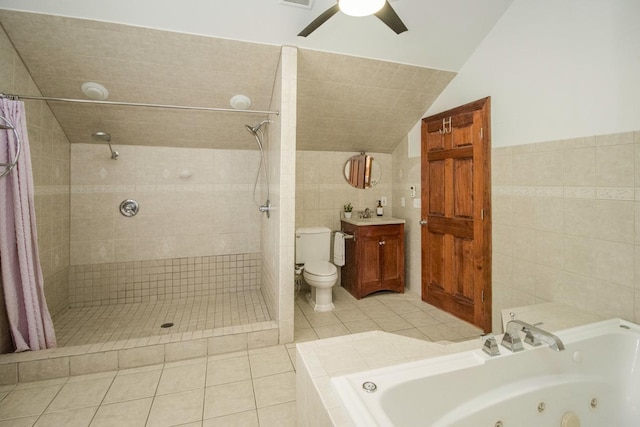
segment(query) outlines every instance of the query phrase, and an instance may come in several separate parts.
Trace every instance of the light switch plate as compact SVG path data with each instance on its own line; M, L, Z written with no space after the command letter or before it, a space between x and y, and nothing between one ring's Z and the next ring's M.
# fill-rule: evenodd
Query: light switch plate
M416 198L414 199L413 200L413 207L416 208L421 208L421 200L420 198Z

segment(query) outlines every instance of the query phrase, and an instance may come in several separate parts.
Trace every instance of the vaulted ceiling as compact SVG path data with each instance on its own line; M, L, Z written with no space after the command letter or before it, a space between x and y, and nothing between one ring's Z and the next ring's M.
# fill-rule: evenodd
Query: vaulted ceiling
M169 31L138 26L163 27L152 22L141 22L142 15L133 13L127 20L117 15L117 8L103 10L105 1L77 11L41 10L43 1L19 0L20 7L13 5L13 0L0 0L0 7L31 8L46 14L0 10L0 21L44 96L86 98L79 88L86 81L100 82L110 90L109 101L170 104L228 108L230 98L237 93L251 97L253 110L269 110L281 45L298 43L298 149L313 150L391 152L456 74L436 68L458 69L510 3L510 0L482 1L493 5L490 12L481 14L478 22L468 27L469 34L461 31L459 48L453 40L442 40L454 51L432 61L435 66L425 66L424 53L412 49L413 39L405 37L405 49L400 49L403 35L397 36L373 16L362 20L336 15L306 39L294 38L297 31L334 2L316 0L313 9L298 8L260 0L237 0L233 2L206 2L228 5L219 12L225 16L211 15L211 19L224 28L227 21L233 18L241 29L246 23L241 14L226 16L247 2L259 9L270 3L258 25L242 37L229 30L223 34L208 34L179 25L165 25ZM254 149L255 144L243 125L261 121L265 116L236 113L219 113L59 103L50 102L50 106L71 142L88 142L95 131L109 131L115 144ZM428 3L441 7L437 1L400 0L392 3L409 28L410 36L415 37L421 26L409 9ZM186 3L173 22L185 22L183 14L192 12L194 1ZM323 46L336 36L336 30L344 42L335 49ZM371 43L362 43L360 50L354 45L363 35L353 29L366 31ZM477 7L469 0L455 0L449 7L469 3L472 12ZM288 39L274 35L284 27L294 36ZM423 51L433 51L433 39L423 42ZM81 16L86 19L57 16L51 13ZM245 18L256 24L254 13ZM84 3L74 0L62 5Z

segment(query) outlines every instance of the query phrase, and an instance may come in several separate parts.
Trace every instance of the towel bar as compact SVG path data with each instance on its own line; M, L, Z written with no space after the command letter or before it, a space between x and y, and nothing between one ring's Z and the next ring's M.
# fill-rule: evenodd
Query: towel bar
M348 234L342 231L334 231L333 234L338 233L340 233L344 235L344 239L348 240L349 239L354 239L355 241L355 234Z

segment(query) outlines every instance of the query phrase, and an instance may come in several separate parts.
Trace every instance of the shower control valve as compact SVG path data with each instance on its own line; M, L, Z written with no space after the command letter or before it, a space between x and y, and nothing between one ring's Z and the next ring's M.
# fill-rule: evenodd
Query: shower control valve
M122 215L126 217L132 217L136 215L138 213L139 209L139 205L137 201L132 199L128 199L126 200L125 200L121 203L119 208Z

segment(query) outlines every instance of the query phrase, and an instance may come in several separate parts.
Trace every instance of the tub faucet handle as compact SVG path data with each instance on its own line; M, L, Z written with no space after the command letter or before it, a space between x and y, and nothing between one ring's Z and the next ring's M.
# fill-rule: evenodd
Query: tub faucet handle
M496 356L500 355L499 347L495 338L491 332L481 337L483 344L482 350L486 353L491 356Z
M513 352L518 352L524 350L524 347L521 338L520 338L518 330L514 330L510 331L508 329L505 333L501 342L501 345Z
M532 333L532 331L526 328L523 328L523 332L524 331L526 335L525 336L524 342L532 346L536 347L541 345L542 343L539 338Z

